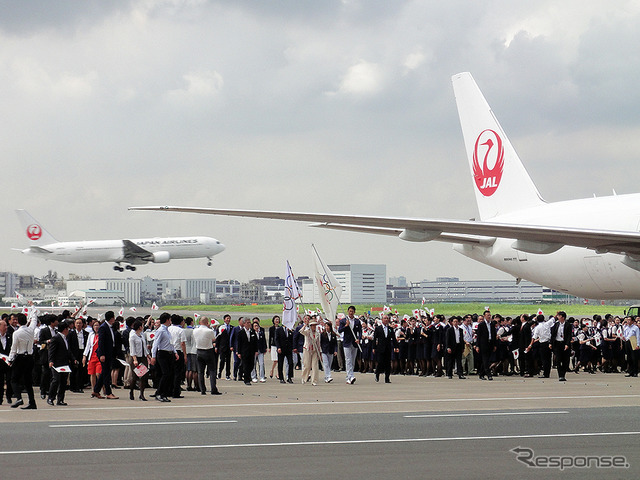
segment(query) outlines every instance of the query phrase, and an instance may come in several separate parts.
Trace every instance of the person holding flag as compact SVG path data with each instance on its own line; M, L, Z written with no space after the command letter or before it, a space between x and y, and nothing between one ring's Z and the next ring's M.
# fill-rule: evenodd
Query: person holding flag
M343 345L345 357L346 379L346 384L353 384L357 381L354 375L354 369L356 360L357 352L360 347L360 343L362 336L362 326L360 320L355 317L356 307L352 305L348 307L347 315L340 320L338 332L343 334Z

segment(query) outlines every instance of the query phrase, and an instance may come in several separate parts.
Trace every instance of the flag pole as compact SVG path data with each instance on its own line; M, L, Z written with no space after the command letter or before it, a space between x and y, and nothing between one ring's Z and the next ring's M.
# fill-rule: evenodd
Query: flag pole
M320 263L324 271L325 276L329 279L328 273L326 270L324 262L321 259L314 244L312 242L312 247L314 250L316 255L320 261ZM344 308L341 302L339 296L338 299L338 305L339 305L341 309L343 314L346 318L346 315L344 311ZM355 333L351 324L351 322L349 322L349 327L352 333L354 340L356 340L357 339ZM355 343L358 348L361 353L362 349L359 343ZM332 321L334 320L333 318Z
M300 299L300 303L303 307L304 308L306 314L306 307L302 299L303 297L302 290L301 292L300 288L297 283L295 275L292 268L287 259L287 264L290 271L291 271L292 279L300 295L298 299ZM300 316L298 312L297 316L299 321ZM295 304L295 300L298 300L294 298L294 306Z

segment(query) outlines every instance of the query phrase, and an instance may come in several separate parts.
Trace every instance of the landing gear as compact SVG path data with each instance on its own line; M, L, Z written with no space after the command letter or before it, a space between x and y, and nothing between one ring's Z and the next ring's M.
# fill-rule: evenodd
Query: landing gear
M118 265L116 265L112 268L116 271L123 272L124 270L124 268Z
M125 268L128 270L132 271L136 271L136 267L131 265L127 265Z
M212 261L211 257L207 257L208 259L207 267L208 266L212 266Z

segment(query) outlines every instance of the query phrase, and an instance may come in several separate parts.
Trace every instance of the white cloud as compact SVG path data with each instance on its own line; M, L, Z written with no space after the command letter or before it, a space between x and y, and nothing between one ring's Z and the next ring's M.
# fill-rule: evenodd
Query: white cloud
M360 60L359 62L349 67L341 82L339 87L336 93L357 96L368 96L373 95L381 91L383 87L384 75L380 65Z

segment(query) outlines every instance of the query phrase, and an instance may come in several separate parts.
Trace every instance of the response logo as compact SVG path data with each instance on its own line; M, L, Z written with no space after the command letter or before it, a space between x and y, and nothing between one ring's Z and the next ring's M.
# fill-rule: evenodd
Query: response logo
M478 189L484 196L491 196L497 189L500 183L503 172L504 164L504 149L501 137L494 131L490 129L486 129L479 134L475 143L473 157L473 176ZM479 158L482 158L482 168L480 165Z
M34 241L40 239L42 235L42 231L41 227L37 224L32 224L27 227L26 234L29 239Z

